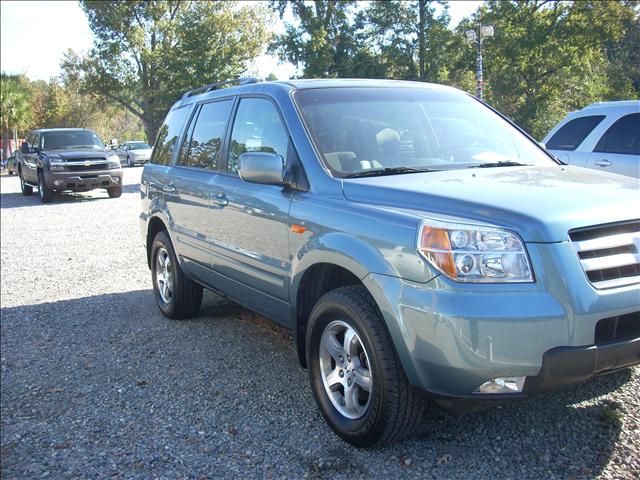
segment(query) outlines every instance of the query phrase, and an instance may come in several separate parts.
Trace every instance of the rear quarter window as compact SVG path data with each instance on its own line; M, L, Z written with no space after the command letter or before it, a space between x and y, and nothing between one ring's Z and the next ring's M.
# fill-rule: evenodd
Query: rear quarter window
M640 113L635 113L623 117L617 120L607 131L600 140L594 150L596 152L622 154L640 155Z
M587 116L581 117L571 120L561 127L550 139L546 144L546 148L552 150L574 151L605 117L604 115L597 115L593 116Z
M160 128L150 162L155 164L168 165L171 163L172 155L175 147L181 135L190 110L187 105L170 111L167 116L161 128Z

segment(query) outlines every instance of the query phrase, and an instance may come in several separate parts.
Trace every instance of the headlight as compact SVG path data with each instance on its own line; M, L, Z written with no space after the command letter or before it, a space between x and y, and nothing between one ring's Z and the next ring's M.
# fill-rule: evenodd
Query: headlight
M418 252L435 267L449 278L459 282L494 283L517 282L533 282L532 270L524 244L517 234L500 228L426 220L421 223L418 239Z
M121 166L119 158L120 157L116 154L112 154L107 156L107 161L108 167L109 169L113 169L120 168Z
M50 156L49 158L48 156L49 162L49 166L51 171L64 171L66 162L60 157Z

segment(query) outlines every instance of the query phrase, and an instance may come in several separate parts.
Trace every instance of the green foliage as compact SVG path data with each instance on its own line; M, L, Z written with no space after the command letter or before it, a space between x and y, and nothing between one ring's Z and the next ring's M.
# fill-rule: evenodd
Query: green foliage
M110 2L82 0L80 4L87 15L95 40L93 49L85 58L73 54L67 55L62 66L65 78L78 80L84 92L97 94L121 106L142 121L148 141L154 142L160 124L171 105L184 91L210 83L240 76L246 69L247 62L259 54L269 38L267 27L270 13L260 6L242 6L232 2L217 1L209 2L149 1Z
M30 107L30 88L28 79L21 75L9 75L2 72L0 79L0 121L2 128L3 152L3 158L7 158L9 153L9 140L13 129L21 130L31 121L32 113Z

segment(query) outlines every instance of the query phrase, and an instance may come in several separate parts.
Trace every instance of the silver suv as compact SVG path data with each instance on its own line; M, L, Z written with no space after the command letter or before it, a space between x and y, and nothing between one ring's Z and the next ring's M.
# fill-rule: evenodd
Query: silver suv
M640 101L603 102L591 104L581 110L570 113L548 133L543 142L548 150L561 160L572 165L633 177L640 178Z

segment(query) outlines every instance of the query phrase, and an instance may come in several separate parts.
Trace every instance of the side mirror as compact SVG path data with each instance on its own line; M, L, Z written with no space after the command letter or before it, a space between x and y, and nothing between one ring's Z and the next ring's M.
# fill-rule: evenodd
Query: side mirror
M28 142L27 143L26 141L21 144L21 148L20 150L22 154L26 154L30 153L30 148Z
M261 152L247 152L240 155L238 167L238 173L243 180L248 182L261 184L280 185L284 185L285 165L283 158L275 153Z

